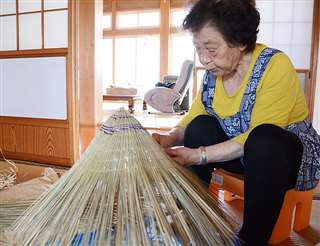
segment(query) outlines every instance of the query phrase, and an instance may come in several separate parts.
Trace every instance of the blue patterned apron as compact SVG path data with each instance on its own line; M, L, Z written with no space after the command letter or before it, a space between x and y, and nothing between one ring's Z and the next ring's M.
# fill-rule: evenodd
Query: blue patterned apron
M221 119L214 111L212 105L215 89L216 81L216 77L207 71L204 76L203 81L202 102L208 114L217 118L224 132L231 138L239 135L247 131L250 127L251 115L256 99L256 91L264 72L271 58L281 51L270 48L265 48L260 54L253 68L241 102L239 111L234 115ZM320 177L320 137L307 119L303 121L292 124L284 128L297 135L303 144L303 151L302 162L300 167L295 189L300 191L313 189L318 184Z

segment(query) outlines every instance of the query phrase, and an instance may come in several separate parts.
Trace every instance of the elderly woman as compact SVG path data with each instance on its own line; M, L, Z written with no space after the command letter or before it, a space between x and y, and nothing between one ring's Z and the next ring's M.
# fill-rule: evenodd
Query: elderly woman
M183 25L184 29L191 31L194 44L201 62L206 69L201 88L189 112L176 127L166 134L154 134L153 136L178 163L193 170L205 183L209 183L214 169L218 167L231 172L244 174L244 220L239 235L245 244L259 246L267 244L280 211L287 189L308 190L314 188L320 178L320 138L307 119L308 111L303 91L294 68L287 55L280 51L256 42L260 17L255 7L245 0L200 0L193 7L185 19Z

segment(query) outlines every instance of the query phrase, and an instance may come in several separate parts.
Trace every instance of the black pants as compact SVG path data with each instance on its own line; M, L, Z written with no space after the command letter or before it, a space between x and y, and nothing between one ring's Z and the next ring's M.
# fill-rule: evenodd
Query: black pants
M280 212L286 191L294 187L296 182L297 176L301 161L303 150L303 145L297 136L277 126L269 124L263 124L252 130L244 145L244 166L239 159L216 163L210 163L206 165L189 167L205 182L209 184L213 170L218 167L230 172L239 173L244 174L244 213L243 224L239 234L247 246L262 246L267 245L269 239ZM213 117L202 115L195 118L187 127L185 131L184 146L191 148L196 148L200 146L207 146L222 142L229 139L222 129L218 121Z

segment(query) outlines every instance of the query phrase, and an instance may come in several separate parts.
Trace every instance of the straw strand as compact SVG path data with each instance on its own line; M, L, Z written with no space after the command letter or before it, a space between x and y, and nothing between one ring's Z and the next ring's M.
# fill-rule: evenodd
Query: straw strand
M121 109L107 120L79 161L56 183L50 191L27 210L24 214L11 228L15 235L15 244L20 245L187 245L201 245L205 244L216 245L234 245L237 239L232 229L231 218L225 214L222 205L216 200L211 197L194 176L171 160L161 148L142 127L137 120Z

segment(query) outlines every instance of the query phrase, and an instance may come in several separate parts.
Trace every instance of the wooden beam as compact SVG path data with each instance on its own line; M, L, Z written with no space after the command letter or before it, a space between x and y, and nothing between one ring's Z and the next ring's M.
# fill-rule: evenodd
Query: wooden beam
M112 37L112 84L115 84L115 75L116 71L115 64L115 46L116 44L115 39L115 35L111 35ZM114 31L116 30L117 21L116 16L116 0L112 0L111 7L112 12L111 17L112 22L111 25L111 30ZM103 36L105 37L105 30Z
M129 36L146 35L150 35L159 34L160 32L160 28L142 28L136 29L118 29L116 30L104 29L103 34L104 38L108 38L118 36Z
M28 50L8 51L0 51L0 58L19 58L38 57L51 57L62 56L66 56L68 52L68 49L66 48L55 48L51 49L40 49Z
M103 14L103 5L102 1L93 1L81 0L79 3L79 63L80 105L79 109L80 111L80 125L86 125L95 126L102 122L102 68L102 64L100 59L101 55L101 51L98 49L103 37L103 32L101 19Z
M169 48L169 37L170 25L169 21L170 15L170 0L161 0L160 5L160 80L164 75L168 74Z
M180 29L182 28L174 27L170 27L170 33L179 33L184 31Z
M19 125L32 126L49 127L64 128L68 128L69 121L67 120L57 120L49 119L33 118L19 117L5 116L1 116L0 119L0 124L8 124Z
M52 156L47 156L35 154L23 153L16 152L4 151L4 155L12 160L18 160L19 162L24 161L32 162L33 164L31 165L35 165L33 162L49 164L55 165L61 167L59 166L66 167L70 167L73 162L70 158L64 158Z
M25 15L32 14L41 13L41 10L36 10L36 11L22 12L19 13L19 15Z
M110 29L115 30L116 30L116 0L112 0L112 3L111 8L112 12L111 16L112 20L111 26L112 28Z
M41 0L41 46L43 50L44 48L44 28L45 30L44 25L45 25L44 22L44 0Z
M114 86L115 82L115 75L116 71L115 64L115 47L116 45L115 38L113 35L112 40L112 83Z
M310 113L309 111L309 117L312 121L313 117L315 100L316 82L317 71L318 63L319 45L320 31L320 0L314 0L313 19L312 39L311 48L311 59L310 63L311 75L310 82L307 89L308 89L308 93L309 101L308 101Z
M0 15L0 17L5 17L12 16L16 16L16 11L15 13L9 14L4 14Z
M196 57L197 55L195 51L194 50L193 63L194 61L193 72L193 77L192 92L192 101L196 98L197 92L198 91L197 88L197 72L198 72L196 68Z
M16 34L17 50L21 49L18 47L20 47L19 36L19 2L20 1L16 0Z
M48 9L43 11L46 12L51 12L62 11L66 10L65 11L69 9L67 8L59 8L55 9Z
M80 142L79 137L79 100L78 93L79 89L78 62L78 31L79 25L78 14L79 16L78 7L78 1L68 1L68 44L67 67L67 113L69 125L69 129L68 134L69 144L68 148L70 155L70 162L74 163L79 159L80 147L79 149Z

